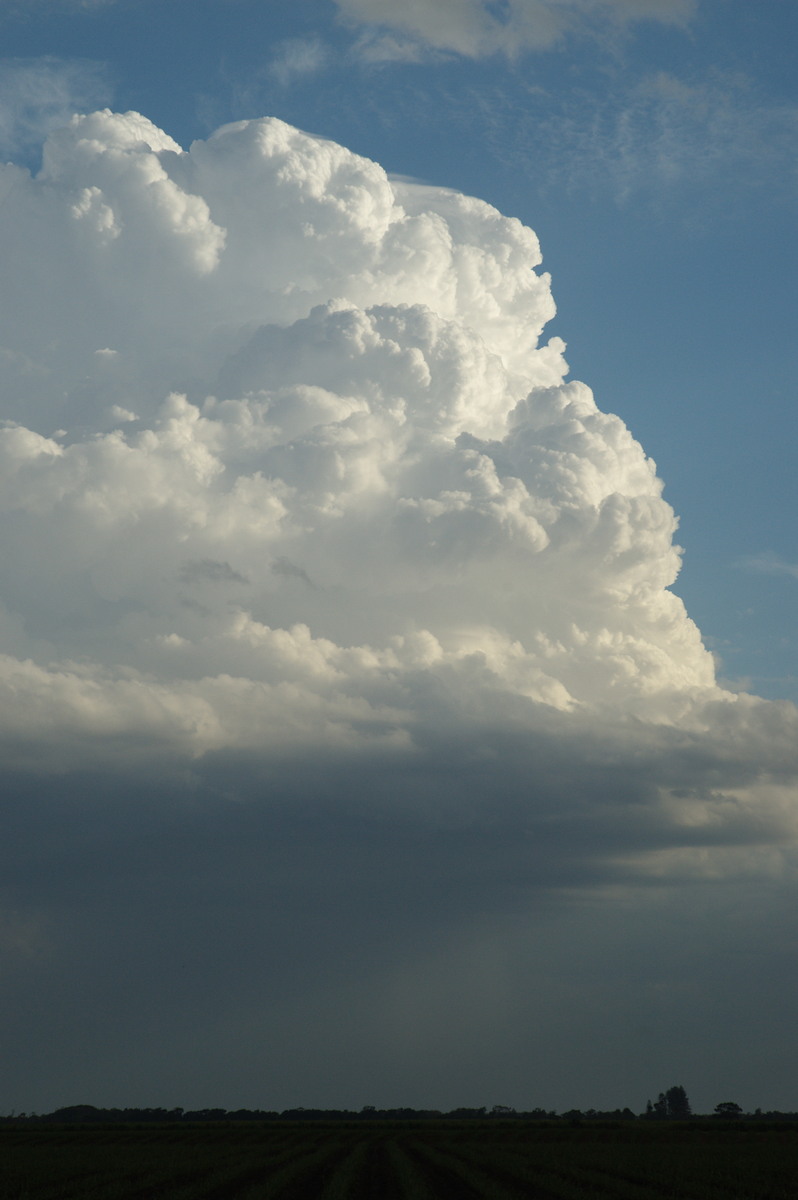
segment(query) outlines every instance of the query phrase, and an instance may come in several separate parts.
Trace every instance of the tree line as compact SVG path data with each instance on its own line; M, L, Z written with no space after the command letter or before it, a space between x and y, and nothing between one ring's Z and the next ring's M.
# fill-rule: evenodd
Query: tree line
M638 1114L627 1107L613 1110L573 1109L561 1112L539 1108L520 1110L504 1105L485 1107L460 1107L450 1110L399 1108L378 1108L369 1104L358 1110L308 1108L300 1107L281 1110L205 1108L190 1110L179 1108L99 1108L92 1105L77 1105L62 1107L44 1114L22 1112L0 1117L0 1124L77 1123L189 1123L245 1121L333 1121L462 1120L591 1121L689 1121L696 1118L684 1087L676 1085L660 1093L656 1101L649 1100L644 1111ZM798 1112L762 1111L747 1114L737 1102L723 1100L708 1117L730 1120L798 1121Z

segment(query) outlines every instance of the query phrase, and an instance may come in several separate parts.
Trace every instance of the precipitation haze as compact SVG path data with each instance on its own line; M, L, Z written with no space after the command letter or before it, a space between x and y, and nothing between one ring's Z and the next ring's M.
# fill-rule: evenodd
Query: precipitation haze
M2 843L3 1111L73 1104L255 1107L397 1105L633 1106L678 1080L700 1110L723 1100L794 1108L795 863L798 712L790 703L727 690L678 593L677 524L653 462L620 418L598 408L588 385L570 378L563 342L545 331L556 310L534 232L477 198L387 175L377 163L274 118L232 122L185 150L142 115L104 110L76 117L47 136L40 172L0 167L2 552L0 704L5 830ZM422 28L432 47L477 55L485 22L460 46ZM340 0L351 19L365 6ZM683 18L689 4L659 6Z

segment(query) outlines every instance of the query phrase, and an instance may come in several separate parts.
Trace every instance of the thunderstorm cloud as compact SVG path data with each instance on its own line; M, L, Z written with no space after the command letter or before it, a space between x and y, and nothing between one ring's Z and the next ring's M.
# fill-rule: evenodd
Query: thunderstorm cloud
M141 115L82 115L47 138L40 173L1 166L2 341L0 741L19 843L6 843L7 910L0 950L23 982L35 970L60 980L75 1044L91 1044L65 964L104 962L122 999L183 956L187 975L170 993L176 1016L157 1053L164 1073L193 1037L189 1007L226 1061L238 1031L251 1050L264 1012L290 1043L355 1011L359 1022L337 1059L372 1063L390 1024L397 1056L422 1063L453 1052L446 1038L472 1037L516 948L526 936L521 910L554 894L784 878L793 859L798 721L793 707L723 690L700 634L674 590L681 554L655 465L619 418L598 408L587 385L569 379L562 341L543 335L555 309L535 233L476 198L390 178L378 164L271 118L228 125L186 152ZM227 925L231 911L246 911L268 955L247 973L254 942ZM76 1077L98 1103L106 1075L84 1065ZM469 1007L452 1019L450 997L468 978ZM312 1080L274 1052L275 1077ZM419 1104L421 1065L402 1093ZM108 1061L136 1079L133 1063L110 1051ZM451 1099L473 1078L450 1073ZM93 944L75 937L90 910ZM341 930L359 931L349 958ZM265 985L267 957L282 982ZM521 1018L507 998L506 1027Z

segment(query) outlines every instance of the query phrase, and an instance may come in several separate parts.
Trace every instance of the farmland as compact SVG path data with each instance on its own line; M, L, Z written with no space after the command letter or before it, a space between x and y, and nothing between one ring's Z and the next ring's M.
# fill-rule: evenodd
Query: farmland
M186 1125L4 1127L0 1131L0 1200L479 1200L794 1200L798 1192L798 1128L787 1125L724 1124L706 1119L683 1123L538 1123L522 1121L332 1122L213 1123Z

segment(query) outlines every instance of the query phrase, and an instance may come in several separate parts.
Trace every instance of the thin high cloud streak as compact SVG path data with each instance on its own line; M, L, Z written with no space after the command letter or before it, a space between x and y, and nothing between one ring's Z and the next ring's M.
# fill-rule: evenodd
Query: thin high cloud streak
M752 80L716 70L706 78L679 77L669 72L657 72L621 89L593 97L583 94L579 104L567 99L557 117L541 127L528 122L529 138L560 147L559 161L552 153L548 170L550 182L577 188L586 186L612 188L621 201L687 189L706 195L726 179L735 192L766 191L771 199L795 196L795 176L790 167L798 144L798 107L788 103L776 104L760 94Z
M21 18L38 17L47 11L83 13L88 14L94 11L117 4L121 0L0 0L0 16L5 15L15 19Z
M268 73L279 85L286 86L314 74L323 68L329 60L329 51L319 36L289 38L278 45L269 65Z
M384 0L335 0L342 19L356 28L366 26L357 48L364 57L373 61L416 61L426 52L453 54L475 59L500 53L512 58L527 51L549 50L559 46L568 34L605 34L643 20L685 26L696 10L695 0L565 0L510 0L500 8L486 0L443 0L433 5L420 0L399 7Z
M4 1028L27 1031L8 1051L9 1106L92 1101L212 1104L367 1103L378 1075L409 1103L486 1103L478 1080L510 1080L520 1104L518 1052L544 1020L564 1047L579 1006L564 963L563 936L602 978L608 1014L619 947L601 968L591 947L608 944L599 911L616 904L640 956L683 888L784 897L793 879L798 730L796 709L719 688L712 659L677 595L676 522L652 463L619 418L598 410L586 385L568 380L563 342L543 335L555 309L534 233L477 199L397 180L344 148L271 119L231 124L186 152L140 114L82 116L48 138L38 177L10 164L0 168L4 276L0 381L7 420L0 436L3 588L0 729L8 810L0 948L10 979ZM63 1031L56 1045L30 1001L43 988L58 999ZM702 958L698 947L668 952L685 977ZM548 998L524 1002L536 973ZM260 1094L266 1069L280 1099ZM496 1029L496 994L507 1022Z
M772 552L764 552L758 555L742 559L739 564L742 568L767 574L786 575L798 579L798 564L786 561Z
M104 65L90 60L66 59L49 56L29 59L15 58L0 59L0 153L13 158L39 147L49 131L65 125L75 111L94 108L111 100L112 91Z
M384 118L414 121L432 107L445 112L448 120L472 140L476 129L479 141L502 167L527 180L534 193L547 198L562 193L592 201L605 196L624 208L634 204L660 219L665 215L692 229L739 214L743 205L761 196L770 204L793 203L797 184L793 165L798 147L798 106L765 96L754 80L717 69L703 78L686 68L683 72L661 71L636 75L632 70L589 78L561 93L525 88L519 77L477 85L463 76L457 88L419 79L411 90L396 97ZM678 201L685 203L688 215L678 209Z

